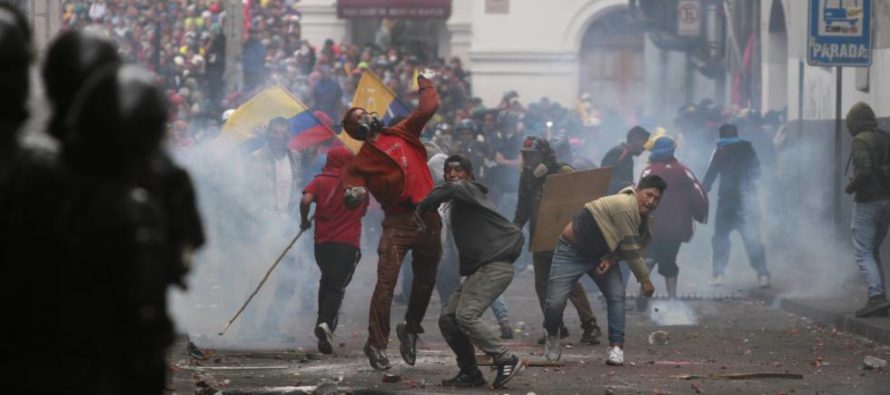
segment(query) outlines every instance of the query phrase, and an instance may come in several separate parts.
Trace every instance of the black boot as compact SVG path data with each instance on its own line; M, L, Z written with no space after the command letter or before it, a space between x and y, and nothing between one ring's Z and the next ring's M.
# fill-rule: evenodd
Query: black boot
M601 335L601 330L597 324L595 322L585 325L584 326L582 335L579 341L580 344L595 345L601 344L599 338Z
M890 309L890 303L887 299L885 294L881 294L870 297L865 306L861 309L855 312L855 316L861 318L876 316L880 316L883 317L888 316L888 309Z
M442 381L442 385L448 387L457 387L464 388L485 386L486 381L481 371L477 367L474 369L463 369L453 378Z
M412 331L409 331L406 324L402 323L397 325L396 329L397 335L400 341L400 353L406 363L411 366L414 366L416 359L416 343L418 338L417 334Z

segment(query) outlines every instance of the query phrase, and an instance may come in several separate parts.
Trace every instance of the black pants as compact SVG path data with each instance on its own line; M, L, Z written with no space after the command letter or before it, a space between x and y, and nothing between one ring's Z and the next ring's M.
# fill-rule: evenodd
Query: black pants
M339 310L345 294L345 290L352 278L355 268L361 257L360 250L352 245L332 242L315 245L315 258L321 272L318 299L319 308L316 325L326 323L332 331L336 329L338 318Z
M648 255L652 260L654 264L658 266L658 273L667 278L673 278L678 276L679 268L676 261L682 242L677 240L660 240L654 239L648 249Z

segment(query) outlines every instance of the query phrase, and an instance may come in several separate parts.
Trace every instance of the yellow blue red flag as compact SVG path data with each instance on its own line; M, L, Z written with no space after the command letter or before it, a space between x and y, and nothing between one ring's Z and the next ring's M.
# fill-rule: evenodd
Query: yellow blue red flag
M352 101L352 106L364 108L369 113L376 112L382 117L383 121L387 124L393 119L409 115L411 110L382 82L376 74L369 70L364 70Z
M264 90L236 109L223 127L219 137L225 141L241 144L261 146L263 140L259 138L262 130L273 118L282 117L287 119L291 136L288 146L295 151L323 142L336 136L329 126L323 122L301 102L283 87L275 86Z

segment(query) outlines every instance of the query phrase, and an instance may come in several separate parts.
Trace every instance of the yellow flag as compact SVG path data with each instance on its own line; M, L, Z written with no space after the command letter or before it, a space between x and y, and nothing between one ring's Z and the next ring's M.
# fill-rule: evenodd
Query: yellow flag
M272 118L281 117L289 119L303 112L308 111L307 107L283 87L275 86L263 91L236 109L223 127L218 139L235 143L239 143L258 135L260 131Z

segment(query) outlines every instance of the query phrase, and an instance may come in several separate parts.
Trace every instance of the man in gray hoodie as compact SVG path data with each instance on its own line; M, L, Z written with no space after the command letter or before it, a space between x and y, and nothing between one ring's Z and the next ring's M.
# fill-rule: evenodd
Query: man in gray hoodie
M486 196L487 188L474 180L472 161L459 155L453 155L446 159L444 167L446 183L435 187L417 207L418 218L422 218L427 212L436 210L441 203L450 204L451 227L458 252L460 274L466 278L460 288L455 291L443 309L439 322L440 329L446 341L455 353L460 371L456 377L444 381L442 385L460 387L477 387L485 384L485 380L476 363L474 346L491 356L497 369L497 376L491 385L492 389L501 388L525 366L524 362L506 348L495 333L481 319L483 313L506 289L513 277L513 262L520 256L524 240L520 230L500 214Z

